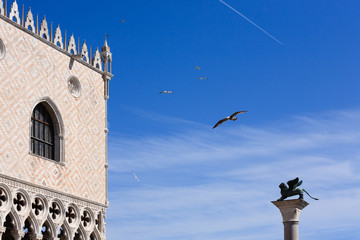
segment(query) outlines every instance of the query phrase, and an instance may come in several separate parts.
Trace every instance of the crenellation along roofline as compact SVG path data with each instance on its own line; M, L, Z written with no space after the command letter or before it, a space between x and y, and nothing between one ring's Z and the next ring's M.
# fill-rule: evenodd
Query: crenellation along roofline
M22 12L21 17L17 4L15 0L11 6L10 12L7 11L7 1L5 0L5 8L4 5L4 1L0 0L0 19L1 19L44 43L49 46L68 56L73 60L78 62L100 74L108 73L105 75L114 76L105 71L109 70L105 65L110 59L102 60L102 52L99 52L98 48L91 57L91 46L89 52L85 41L84 41L80 50L79 38L77 44L73 35L72 34L67 42L66 37L66 30L64 40L59 25L56 29L55 33L53 34L53 26L52 21L50 29L49 28L45 16L44 16L39 29L39 20L37 15L35 20L30 8L25 17L24 14L24 5L22 8ZM107 52L109 53L111 59L111 52Z

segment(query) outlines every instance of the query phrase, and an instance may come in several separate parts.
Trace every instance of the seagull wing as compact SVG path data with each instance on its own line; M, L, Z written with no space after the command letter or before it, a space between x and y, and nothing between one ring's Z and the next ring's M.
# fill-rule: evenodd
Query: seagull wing
M222 119L215 124L213 128L214 129L215 128L224 122L230 119L226 118L223 118L225 119Z
M138 182L139 184L140 182L140 180L139 179L134 172L132 172L134 176L134 177Z
M235 117L237 114L244 113L248 111L239 111L234 113L229 117L231 118Z

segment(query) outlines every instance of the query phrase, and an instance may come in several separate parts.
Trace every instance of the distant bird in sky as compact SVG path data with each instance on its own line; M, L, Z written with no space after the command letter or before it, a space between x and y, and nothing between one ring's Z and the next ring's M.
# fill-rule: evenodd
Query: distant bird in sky
M242 17L254 26L260 30L268 36L280 44L283 45L283 43L274 37L259 26L249 19L244 15L239 12L235 9L222 0L219 0L220 2L229 8Z
M200 80L205 80L209 78L206 77L199 77Z
M197 69L201 71L203 70L198 66L196 66L195 69Z
M124 19L119 22L122 23L126 21L126 19Z
M139 184L140 182L140 180L139 179L133 171L132 173L134 177L138 182Z
M234 121L237 120L237 117L234 117L238 114L247 112L246 110L244 111L239 111L232 114L232 115L220 120L221 121L219 121L214 125L213 129L215 128L224 122L230 120Z
M164 93L165 94L175 94L171 91L161 91L160 94Z

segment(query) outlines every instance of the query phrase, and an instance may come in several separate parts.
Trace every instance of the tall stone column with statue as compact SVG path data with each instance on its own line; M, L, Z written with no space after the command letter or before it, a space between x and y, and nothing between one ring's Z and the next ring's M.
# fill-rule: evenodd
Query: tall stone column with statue
M319 200L316 198L314 198L309 195L306 190L297 187L301 185L303 181L299 181L299 177L294 179L287 182L288 188L283 182L279 186L281 190L281 197L276 201L271 202L277 207L278 207L282 215L284 227L284 240L299 240L299 231L298 229L300 213L309 203L303 200L303 192L307 193L312 199ZM289 200L285 200L286 198L292 196L296 195L300 195L298 199Z

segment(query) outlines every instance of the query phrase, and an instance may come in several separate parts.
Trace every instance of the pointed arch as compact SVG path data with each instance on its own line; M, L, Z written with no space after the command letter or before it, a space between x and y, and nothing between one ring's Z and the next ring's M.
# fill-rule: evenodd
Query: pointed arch
M43 237L43 238L48 239L53 239L55 238L57 234L56 233L54 224L52 224L52 222L48 220L46 220L42 225L41 229L41 233Z
M65 163L64 155L65 151L64 134L65 134L64 123L59 110L53 101L48 97L42 97L35 102L31 111L30 124L30 136L32 136L30 139L30 153L33 155L39 156L52 161L58 162L61 164ZM34 111L37 107L41 107L47 113L49 117L49 121L48 125L51 126L51 130L53 130L53 154L51 158L49 156L51 155L45 156L38 153L33 144L37 141L35 134L35 127L36 122L42 122L33 118ZM47 144L51 146L51 143Z
M68 225L65 220L63 224L62 224L57 232L57 236L59 240L72 239L71 233L71 229L69 225Z
M5 219L6 219L7 222L9 217L11 219L12 229L17 230L21 230L22 225L21 222L21 221L15 209L13 207L10 212L6 215ZM4 225L6 228L5 224L4 222Z
M95 229L90 235L90 240L100 240L101 238L101 236L99 232Z
M30 216L25 220L22 230L24 231L24 236L21 238L25 240L31 239L31 236L36 235L37 235L38 227L37 221Z
M76 231L74 235L74 240L87 239L89 238L87 237L85 229L83 228L84 227L80 225Z
M32 226L34 230L34 233L39 234L41 230L40 226L41 228L41 226L40 222L36 218L33 213L30 213L27 219L29 221Z
M13 197L12 196L12 192L9 187L5 184L4 183L0 183L0 211L4 213L7 213L11 209ZM2 219L6 214L0 216L0 223L3 223L4 219Z
M3 226L5 229L5 230L2 235L2 239L12 240L16 239L12 236L12 232L19 228L16 225L16 220L14 216L10 211L5 217L5 220Z

